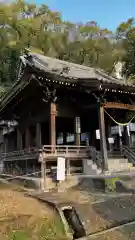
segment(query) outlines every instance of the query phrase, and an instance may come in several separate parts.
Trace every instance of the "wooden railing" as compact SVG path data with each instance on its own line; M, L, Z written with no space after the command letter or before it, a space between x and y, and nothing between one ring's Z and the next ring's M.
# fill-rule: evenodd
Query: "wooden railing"
M50 145L45 145L41 148L43 149L39 149L34 147L26 149L9 152L0 154L0 160L3 161L10 161L21 160L25 160L30 159L37 158L42 161L40 157L42 154L42 159L47 157L49 158L61 156L69 157L81 157L86 156L86 146L72 146L58 145L54 146Z
M19 160L32 159L34 157L38 156L39 153L39 149L34 147L30 148L21 150L14 151L0 154L0 159L4 161L10 161Z
M85 158L87 153L86 150L86 146L82 146L70 145L66 146L68 145L44 145L40 151L41 156L40 160L41 158L45 159L44 158L52 157L56 157L60 156L72 158L73 157L79 157L77 158L81 157L85 156Z

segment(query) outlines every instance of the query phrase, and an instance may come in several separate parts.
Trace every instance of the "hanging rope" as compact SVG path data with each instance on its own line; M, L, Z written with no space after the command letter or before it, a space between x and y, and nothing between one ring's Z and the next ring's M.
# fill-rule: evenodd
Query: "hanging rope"
M118 125L125 126L129 125L135 117L135 116L131 118L129 122L124 123L120 123L115 120L104 108L105 113L112 119L113 123L114 122Z

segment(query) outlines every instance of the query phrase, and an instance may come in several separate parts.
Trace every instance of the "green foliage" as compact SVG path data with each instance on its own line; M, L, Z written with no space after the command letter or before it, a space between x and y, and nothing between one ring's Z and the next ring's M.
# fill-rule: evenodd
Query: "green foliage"
M43 222L43 220L38 224L36 226L34 222L34 224L29 226L29 223L28 226L26 229L20 227L20 229L14 230L13 229L7 232L8 239L11 240L22 240L39 239L46 239L50 240L54 239L67 239L64 232L64 228L60 218L55 216L53 219L45 219ZM19 226L19 221L18 224Z
M25 231L22 231L18 230L16 231L12 231L9 235L9 240L29 240L30 238L29 234Z
M17 72L19 59L19 55L27 48L33 49L39 53L64 60L72 61L73 62L103 69L108 73L112 75L114 68L114 64L118 61L125 61L125 69L123 70L128 76L135 73L134 64L135 39L134 28L134 19L129 19L126 23L121 23L117 30L116 37L112 32L107 29L101 29L96 22L90 21L85 24L74 24L70 22L66 22L62 21L60 13L51 11L46 5L37 6L31 3L27 3L23 0L20 0L9 3L11 4L0 4L0 21L1 25L0 30L0 81L1 85L5 90L13 84L17 77Z
M116 189L116 182L119 181L119 178L107 178L109 179L105 179L105 189L108 191L114 192Z
M117 36L125 52L124 57L123 55L123 60L125 63L123 70L123 72L126 76L128 78L129 76L129 80L133 85L135 82L134 83L135 67L135 32L135 23L133 18L129 19L125 22L121 23L117 29Z

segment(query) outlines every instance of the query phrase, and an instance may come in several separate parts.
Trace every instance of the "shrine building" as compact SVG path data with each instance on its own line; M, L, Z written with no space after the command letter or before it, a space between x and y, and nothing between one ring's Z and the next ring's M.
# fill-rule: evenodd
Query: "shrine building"
M20 57L20 66L17 80L9 92L6 93L0 103L0 119L5 122L17 122L12 126L6 123L1 130L0 148L1 154L0 160L3 164L2 172L9 174L23 174L40 171L43 178L57 165L57 158L61 157L65 159L65 163L66 175L75 174L98 175L105 171L129 171L134 170L135 151L135 128L134 124L135 100L135 86L125 83L121 80L111 77L101 70L71 63L33 53L28 54Z

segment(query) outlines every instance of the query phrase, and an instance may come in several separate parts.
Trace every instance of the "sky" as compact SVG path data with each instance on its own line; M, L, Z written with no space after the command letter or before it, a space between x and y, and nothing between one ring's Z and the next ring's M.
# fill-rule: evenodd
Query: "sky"
M99 24L101 28L107 28L113 31L115 31L116 27L118 26L120 22L125 21L129 18L134 17L135 17L135 0L28 0L26 1L34 2L37 4L45 4L49 6L52 10L61 12L63 20L67 20L71 21L75 23L78 22L95 21Z

